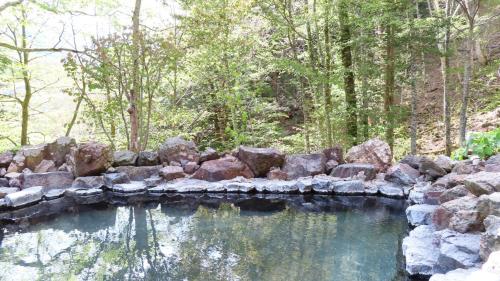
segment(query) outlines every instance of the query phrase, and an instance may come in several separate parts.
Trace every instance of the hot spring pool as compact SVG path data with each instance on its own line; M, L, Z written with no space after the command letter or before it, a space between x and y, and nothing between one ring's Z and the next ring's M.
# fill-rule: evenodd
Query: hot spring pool
M407 222L404 213L405 206L403 200L369 197L250 195L188 195L183 196L172 196L159 202L138 206L103 207L63 214L36 224L4 227L0 229L0 280L213 280L280 280L385 281L405 281L401 251L401 242L407 230Z

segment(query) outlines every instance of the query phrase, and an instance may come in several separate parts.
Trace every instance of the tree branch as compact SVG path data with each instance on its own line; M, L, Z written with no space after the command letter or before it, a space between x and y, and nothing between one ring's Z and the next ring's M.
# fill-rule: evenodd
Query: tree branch
M25 1L23 0L17 0L15 1L7 2L0 6L0 13L4 10L10 7L15 6L20 4Z

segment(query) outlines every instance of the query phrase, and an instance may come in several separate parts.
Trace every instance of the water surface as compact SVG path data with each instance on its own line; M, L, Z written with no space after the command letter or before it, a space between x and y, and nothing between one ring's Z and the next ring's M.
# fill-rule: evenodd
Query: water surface
M400 249L401 241L407 229L403 202L396 200L381 198L315 196L277 196L273 197L257 196L213 198L206 196L172 198L166 202L135 206L111 207L82 212L63 214L53 219L19 229L3 228L0 237L0 280L238 280L271 280L394 281L403 280Z

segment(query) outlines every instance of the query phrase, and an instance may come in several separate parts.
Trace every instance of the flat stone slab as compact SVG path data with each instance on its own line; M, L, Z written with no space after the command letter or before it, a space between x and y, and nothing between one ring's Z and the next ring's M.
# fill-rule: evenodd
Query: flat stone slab
M159 186L148 189L150 193L172 193L176 192L181 193L187 193L194 192L192 193L204 192L208 192L208 191L212 185L210 182L201 180L193 179L181 179L161 184ZM212 186L216 187L224 193L224 188L222 184ZM215 192L213 189L211 192Z
M333 169L331 176L342 178L349 178L356 177L361 172L367 180L371 180L375 179L377 172L375 166L371 164L359 163L350 163L346 164L342 164Z
M437 205L417 204L418 205L413 205L408 207L406 210L406 215L409 223L414 226L424 225L428 225L432 224L432 215L435 210L437 207Z
M144 182L147 187L155 187L161 184L164 180L159 176L151 176L153 177L147 178L144 181Z
M88 189L93 188L101 188L105 186L105 181L103 176L89 176L85 177L77 177L73 182L71 187L76 188L84 188Z
M43 198L46 200L53 200L64 196L65 192L65 189L51 189L43 195Z
M147 190L147 186L142 182L136 181L134 181L130 183L120 184L116 184L111 187L112 192L125 193L138 193L143 192Z
M4 198L7 195L11 193L18 192L20 189L16 187L0 187L0 198Z
M379 191L383 196L393 198L404 198L404 188L401 186L396 184L390 183L386 183L388 184L383 184L379 185Z
M23 174L21 177L21 181L23 189L36 186L40 186L44 187L44 190L56 189L65 188L71 187L73 182L74 178L73 174L69 172L48 172L46 173L39 173Z
M331 184L334 194L345 195L360 195L364 194L365 190L363 183L361 180L349 180L347 181L335 181L331 183Z
M451 271L450 271L445 274L436 274L432 276L429 280L430 281L475 281L472 279L470 279L472 274L480 270L477 268L471 268L469 269L458 269ZM488 281L483 279L482 279L479 281Z
M39 186L34 187L30 187L17 192L11 193L5 196L6 205L10 207L16 208L24 206L38 202L42 200L43 192L42 193L43 187Z
M69 188L65 190L65 195L72 198L77 204L81 204L83 205L100 203L104 201L105 197L104 191L101 189L97 188L85 189Z

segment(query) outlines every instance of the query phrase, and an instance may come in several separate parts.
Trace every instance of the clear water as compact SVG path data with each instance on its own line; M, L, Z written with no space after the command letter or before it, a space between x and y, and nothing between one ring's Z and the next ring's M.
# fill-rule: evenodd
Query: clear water
M277 280L390 281L403 280L400 249L401 241L407 229L403 205L398 200L352 197L339 198L316 196L290 196L271 199L252 198L230 200L210 198L204 201L199 199L179 199L142 206L112 207L62 215L44 222L14 230L3 228L0 237L0 280L225 280Z

